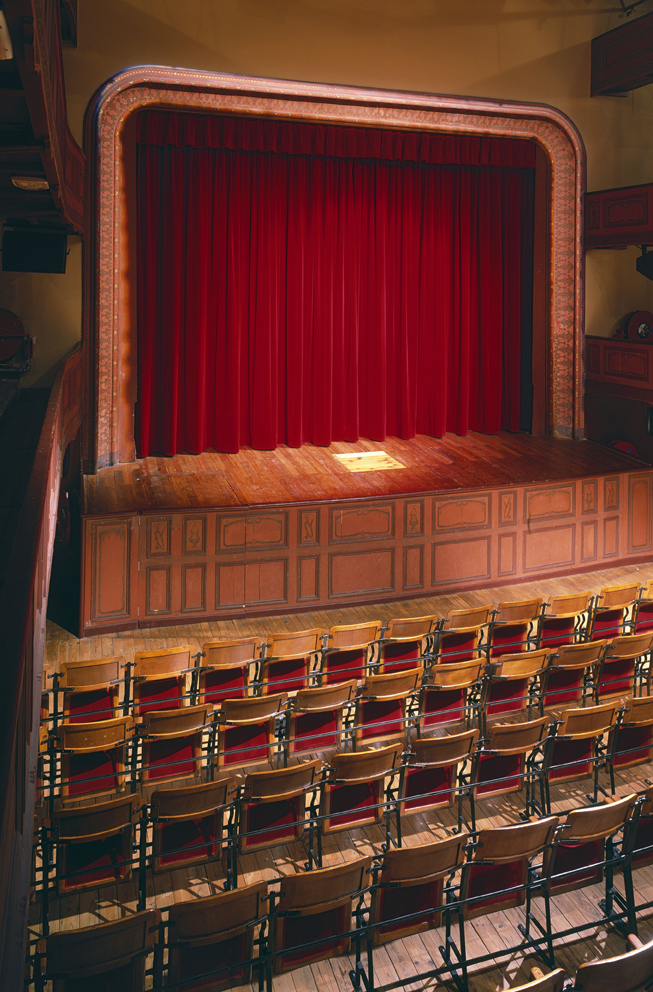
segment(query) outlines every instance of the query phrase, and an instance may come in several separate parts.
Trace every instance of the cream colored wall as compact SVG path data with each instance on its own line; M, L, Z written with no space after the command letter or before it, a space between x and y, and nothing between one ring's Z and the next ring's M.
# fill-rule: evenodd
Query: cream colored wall
M561 108L579 128L587 149L589 190L651 181L653 177L653 85L621 97L589 98L590 38L622 24L616 4L598 0L79 0L78 48L64 51L69 118L74 133L81 142L83 113L96 88L117 71L134 64L155 63L243 74L541 102ZM635 272L636 248L623 252L590 252L587 258L587 333L607 335L622 315L632 309L653 309L653 284ZM81 291L78 271L72 264L64 277L21 276L41 299L39 317L30 318L35 332L50 342L42 361L67 351L71 337L78 333ZM7 306L5 291L19 297L14 277L0 276L0 306ZM653 0L648 0L633 16L653 11ZM47 370L38 357L32 381Z

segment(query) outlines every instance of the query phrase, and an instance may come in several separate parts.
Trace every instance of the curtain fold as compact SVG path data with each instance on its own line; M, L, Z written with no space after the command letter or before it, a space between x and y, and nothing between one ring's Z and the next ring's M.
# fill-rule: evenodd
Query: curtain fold
M216 450L234 452L244 445L264 449L391 436L519 430L522 232L525 212L533 210L528 177L534 164L534 147L527 142L151 112L141 116L138 151L138 392L136 432L138 455Z

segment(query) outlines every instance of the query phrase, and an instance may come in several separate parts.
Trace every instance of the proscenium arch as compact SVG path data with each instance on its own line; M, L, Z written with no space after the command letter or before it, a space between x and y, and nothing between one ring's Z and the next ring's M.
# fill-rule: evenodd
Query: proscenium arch
M546 430L557 436L582 438L583 275L581 245L581 196L584 190L585 157L582 139L572 122L561 111L546 105L257 78L144 65L123 71L101 87L89 105L85 120L85 144L88 164L87 221L84 278L84 335L87 357L86 393L85 468L89 471L134 459L135 348L135 261L129 254L129 211L133 209L133 184L127 181L129 162L124 135L134 112L155 107L188 112L223 112L306 121L526 139L538 143L548 160L548 253Z

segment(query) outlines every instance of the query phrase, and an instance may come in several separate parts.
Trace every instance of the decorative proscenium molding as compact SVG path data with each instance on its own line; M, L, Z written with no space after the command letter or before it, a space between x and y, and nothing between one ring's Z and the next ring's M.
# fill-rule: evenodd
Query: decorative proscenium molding
M122 138L127 121L134 112L155 107L192 112L217 112L388 128L527 139L539 143L550 164L550 243L548 247L551 282L548 304L547 426L555 436L582 436L583 257L581 251L581 196L584 187L585 155L581 137L572 122L560 110L544 105L255 78L152 66L127 69L107 82L90 102L85 121L85 143L89 162L88 217L85 264L84 334L88 344L87 395L90 420L86 433L86 464L88 471L134 459L133 412L135 389L135 326L131 310L134 261L128 257L127 171Z

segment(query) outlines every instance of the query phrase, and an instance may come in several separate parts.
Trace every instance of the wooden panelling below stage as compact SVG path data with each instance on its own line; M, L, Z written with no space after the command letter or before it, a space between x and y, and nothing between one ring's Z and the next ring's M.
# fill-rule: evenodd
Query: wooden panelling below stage
M653 557L652 469L528 486L284 506L276 505L151 514L147 512L83 518L82 634L208 619L285 612L408 597L611 566Z

